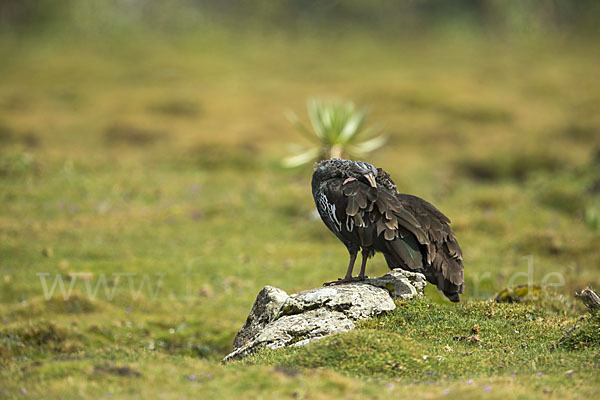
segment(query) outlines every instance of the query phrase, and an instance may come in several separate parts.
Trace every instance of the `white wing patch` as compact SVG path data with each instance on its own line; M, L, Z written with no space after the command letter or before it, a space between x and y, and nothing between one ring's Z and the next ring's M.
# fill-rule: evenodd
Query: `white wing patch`
M330 220L333 222L334 226L338 232L341 232L341 228L342 224L338 219L336 215L336 208L335 204L329 203L327 198L324 193L320 193L319 197L319 201L322 210L326 212Z
M355 223L354 217L347 215L345 224L346 228L349 232L353 231L354 227L361 228L365 228L368 226L365 222L365 211L361 212L361 218L359 223Z
M349 215L347 215L346 222L346 228L349 232L353 232L352 231L354 227L354 218Z

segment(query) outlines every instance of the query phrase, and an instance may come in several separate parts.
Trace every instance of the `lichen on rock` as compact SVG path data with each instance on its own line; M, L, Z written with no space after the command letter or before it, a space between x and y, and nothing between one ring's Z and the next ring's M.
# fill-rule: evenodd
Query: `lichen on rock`
M356 321L384 313L395 309L394 298L407 300L421 295L426 284L425 278L422 274L396 269L381 277L368 279L364 281L318 288L289 295L283 290L268 285L259 292L248 318L236 336L233 343L234 351L224 358L223 362L241 358L262 348L276 349L287 346L300 346L329 335L354 329Z

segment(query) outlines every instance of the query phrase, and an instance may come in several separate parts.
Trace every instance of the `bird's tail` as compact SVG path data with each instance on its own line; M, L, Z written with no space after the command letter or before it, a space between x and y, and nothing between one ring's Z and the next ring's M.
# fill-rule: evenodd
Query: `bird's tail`
M445 262L458 262L455 260L445 259L440 263L439 268L434 267L438 264L434 259L434 265L427 265L422 262L422 257L418 249L418 245L414 238L407 238L401 239L399 238L393 241L387 242L388 250L384 255L389 268L392 269L399 268L415 272L419 272L424 274L428 282L436 286L447 298L453 302L459 302L459 294L463 293L463 284L458 285L445 277L441 266ZM440 253L438 256L444 258Z
M434 271L428 270L424 270L427 281L431 283L436 285L439 290L443 292L448 299L453 302L459 302L459 294L463 292L463 285L461 284L460 286L453 283L449 280L443 277L441 272Z

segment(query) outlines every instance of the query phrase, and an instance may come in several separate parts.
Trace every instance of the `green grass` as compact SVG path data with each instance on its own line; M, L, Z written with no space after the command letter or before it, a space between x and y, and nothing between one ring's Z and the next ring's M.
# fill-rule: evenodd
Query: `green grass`
M273 363L289 366L317 367L330 366L350 375L422 380L455 379L517 373L526 375L541 372L554 373L574 369L589 377L598 371L582 371L584 365L593 370L594 354L568 351L557 344L564 334L563 329L576 322L555 312L531 305L506 305L493 302L471 302L456 306L435 304L425 300L418 300L413 302L400 304L396 312L362 323L360 330L332 337L321 341L312 346L294 351L279 351L255 356L257 360L265 359Z
M600 237L588 210L598 205L598 169L600 85L595 78L599 55L593 42L501 42L471 38L376 41L368 37L297 39L270 37L217 35L140 39L1 41L0 87L0 396L48 398L118 396L312 398L411 396L425 398L479 396L520 398L598 396L599 386L594 366L599 360L597 343L588 338L598 326L587 316L582 331L559 345L558 341L585 313L572 294L587 285L599 287ZM310 169L288 170L279 165L289 143L300 139L283 114L286 109L302 110L308 96L346 97L370 108L370 119L383 122L390 142L368 160L390 172L401 191L427 198L451 218L465 256L466 293L460 306L448 305L434 288L426 289L428 300L399 305L398 311L365 323L356 331L328 338L304 348L256 354L249 363L220 364L259 290L268 283L293 293L342 276L348 258L345 249L319 221L311 220ZM497 306L487 301L506 286L514 272L528 273L527 256L533 256L532 278L537 285L551 272L563 274L564 286L553 287L562 300ZM39 273L47 273L48 288L59 273L67 289L72 282L74 295L66 302L58 293L46 302ZM109 299L102 288L90 299L85 278L92 292L102 274L115 296ZM378 256L369 263L369 275L381 275L388 269ZM145 273L153 291L146 286L135 297Z

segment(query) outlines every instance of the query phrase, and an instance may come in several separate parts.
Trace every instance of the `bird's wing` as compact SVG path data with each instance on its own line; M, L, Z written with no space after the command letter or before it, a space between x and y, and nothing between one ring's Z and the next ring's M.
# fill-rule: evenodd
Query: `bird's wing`
M420 247L430 245L428 237L418 220L409 211L405 209L392 192L379 185L375 188L368 184L357 180L347 180L335 179L329 181L325 187L323 192L329 204L329 208L335 210L335 214L327 219L338 221L337 226L340 230L341 235L351 240L357 236L362 247L372 247L375 241L384 242L386 247L399 256L407 267L413 270L421 270L423 266L423 257Z
M374 207L374 203L377 198L377 193L376 189L357 180L347 181L340 179L331 179L324 187L323 191L324 201L331 212L329 212L328 219L333 220L335 230L347 236L351 233L353 236L357 231L354 227L369 228L372 224L374 230L374 225L370 215Z
M386 255L386 260L392 262L392 269L403 265L411 270L422 272L424 265L424 258L423 249L428 249L431 245L426 232L417 218L398 201L394 193L387 189L382 187L378 187L378 196L376 201L377 217L377 236L384 248L391 254Z
M462 288L464 280L464 270L462 262L463 258L461 249L454 233L449 225L450 220L434 206L426 201L416 196L401 194L396 194L396 198L403 208L412 214L426 233L429 244L427 247L427 264L431 265L437 273L441 273L444 278L453 284Z

